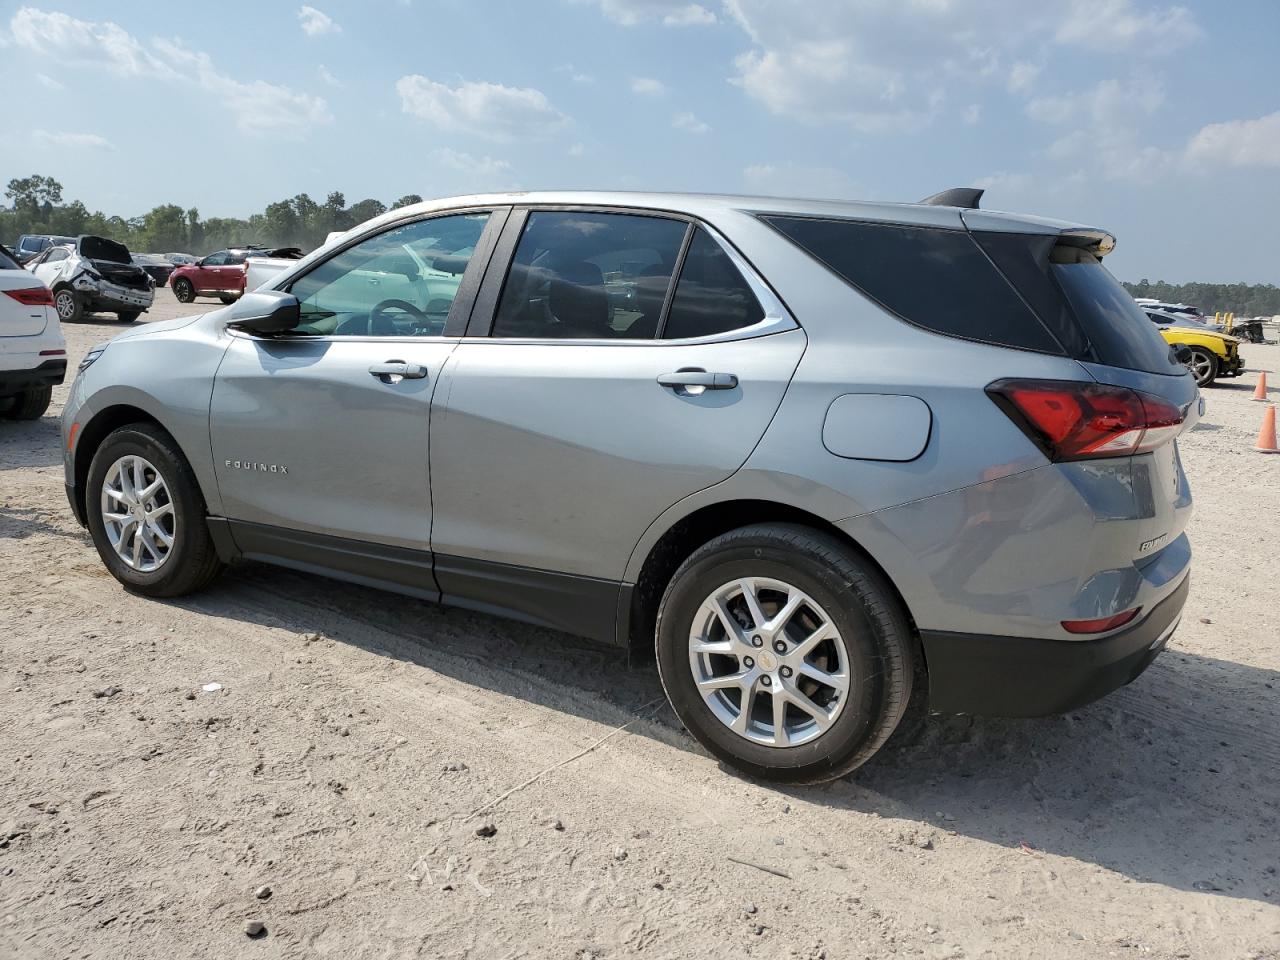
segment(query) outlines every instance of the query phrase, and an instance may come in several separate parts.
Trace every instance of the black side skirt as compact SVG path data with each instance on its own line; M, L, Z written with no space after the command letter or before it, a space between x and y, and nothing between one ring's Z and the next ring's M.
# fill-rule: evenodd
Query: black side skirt
M209 518L208 527L220 557L225 561L254 560L510 618L612 644L618 643L617 620L622 584L614 581L466 558L222 518Z

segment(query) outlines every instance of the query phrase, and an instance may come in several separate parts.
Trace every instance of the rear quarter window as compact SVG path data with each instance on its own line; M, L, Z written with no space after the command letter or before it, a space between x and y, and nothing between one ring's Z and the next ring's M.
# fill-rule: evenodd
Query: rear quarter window
M774 228L871 299L909 323L947 336L1046 353L1064 354L1063 347L1003 277L966 231L846 220L773 216L763 218Z

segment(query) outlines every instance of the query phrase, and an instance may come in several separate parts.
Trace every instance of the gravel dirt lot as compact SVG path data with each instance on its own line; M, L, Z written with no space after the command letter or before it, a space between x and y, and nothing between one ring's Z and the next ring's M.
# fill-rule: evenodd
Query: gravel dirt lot
M1021 722L935 717L917 742L830 786L782 791L723 771L685 735L663 704L655 671L568 636L263 566L240 566L198 597L163 603L130 596L109 577L64 500L57 423L65 386L41 422L0 422L0 958L444 957L1079 958L1280 958L1280 459L1251 451L1262 413L1252 372L1207 391L1208 415L1181 443L1198 508L1191 529L1197 554L1190 600L1170 649L1133 686L1063 718ZM71 363L120 329L104 316L66 327ZM1268 371L1280 400L1280 347L1244 346L1247 365ZM179 306L166 289L146 320L219 306ZM264 923L265 935L246 937L245 921Z

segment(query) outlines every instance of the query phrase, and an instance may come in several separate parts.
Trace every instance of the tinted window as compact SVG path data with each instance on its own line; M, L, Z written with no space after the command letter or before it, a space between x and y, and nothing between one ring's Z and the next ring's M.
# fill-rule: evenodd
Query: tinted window
M664 339L672 339L707 336L750 326L763 321L764 311L751 289L728 255L712 237L698 228L687 251L662 335Z
M1090 340L1100 363L1161 374L1181 374L1184 369L1176 360L1169 345L1127 292L1095 258L1082 253L1073 258L1080 262L1051 264L1050 270L1065 294L1076 318Z
M50 242L47 238L41 237L25 237L21 239L19 249L25 252L39 251L44 249Z
M225 265L228 260L228 255L227 251L218 251L203 259L201 265L208 267Z
M939 333L989 343L1060 354L1063 349L965 231L840 220L769 217L767 222L855 287L904 320Z
M21 266L4 246L0 244L0 269L21 269Z
M300 300L302 317L298 332L344 336L438 336L442 334L463 275L488 220L488 213L443 216L399 226L365 240L327 260L293 283L290 290Z
M530 212L505 283L491 335L498 337L520 337L544 339L654 338L674 268L687 228L684 222L640 215L537 211Z

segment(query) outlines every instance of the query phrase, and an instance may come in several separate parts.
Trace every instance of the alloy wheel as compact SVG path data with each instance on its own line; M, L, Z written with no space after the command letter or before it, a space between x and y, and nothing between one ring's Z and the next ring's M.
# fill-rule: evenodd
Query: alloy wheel
M69 320L74 316L76 307L74 294L69 291L59 291L55 298L55 308L60 320Z
M816 601L792 584L769 578L742 578L722 585L704 600L694 617L689 639L689 662L695 684L708 709L732 732L757 744L789 748L812 741L830 729L847 702L851 681L847 646L831 618Z
M1192 354L1192 358L1187 364L1198 384L1203 383L1211 371L1213 363L1212 357L1208 353L1195 349Z
M164 564L171 554L177 533L174 505L167 485L158 470L148 460L136 455L127 455L117 459L108 470L103 482L100 500L100 511L107 537L118 558L132 569L145 573L154 572Z

